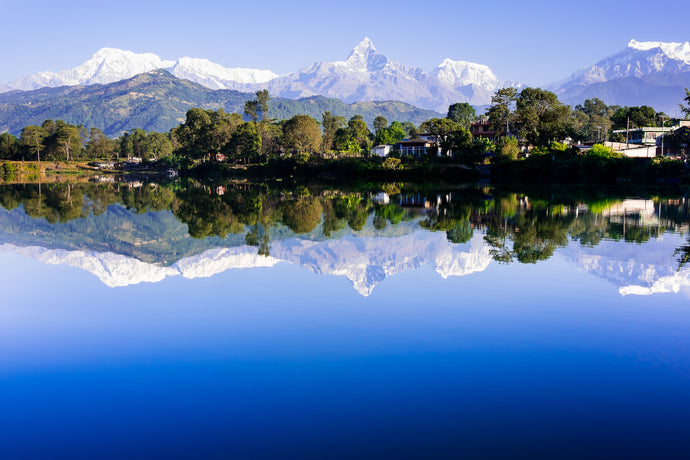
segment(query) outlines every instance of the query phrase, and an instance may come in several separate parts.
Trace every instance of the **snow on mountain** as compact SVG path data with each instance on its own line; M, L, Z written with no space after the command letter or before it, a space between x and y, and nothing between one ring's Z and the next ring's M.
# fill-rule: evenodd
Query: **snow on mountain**
M477 84L485 87L488 89L495 89L499 87L501 83L488 66L464 61L454 61L450 59L445 59L434 71L434 75L442 82L452 86L464 86L472 84Z
M238 84L248 84L263 83L279 76L268 70L262 70L238 68L227 68L204 59L181 58L176 61L164 60L152 53L139 54L114 48L103 48L95 53L87 62L72 69L55 73L47 71L21 78L0 86L0 92L15 90L30 90L46 87L68 86L112 83L130 78L136 75L158 69L168 70L175 76L193 81L213 89L223 89L230 88Z
M680 293L690 299L690 268L678 269L678 263L674 255L675 249L685 242L684 236L677 234L666 234L659 238L648 241L643 245L612 241L603 241L595 247L585 247L575 243L569 244L566 248L559 250L560 254L583 271L607 280L617 286L621 295L649 295L657 293Z
M443 278L465 276L487 270L492 260L490 249L478 231L468 243L456 244L449 242L443 232L419 231L391 238L377 237L345 236L337 240L319 241L292 239L271 243L271 257L258 256L256 247L246 246L210 249L200 254L182 259L167 268L118 254L89 251L72 251L31 246L25 247L9 244L0 244L0 253L12 253L45 263L72 266L92 273L109 287L127 286L145 282L159 282L168 277L180 275L189 279L210 277L229 270L273 266L281 262L296 264L317 274L347 277L357 292L368 297L377 285L390 277L428 264ZM558 251L559 255L584 272L606 280L617 286L621 295L650 295L660 293L678 293L690 298L690 268L679 270L673 251L686 240L682 235L666 234L643 245L614 241L603 241L595 247L586 247L573 242Z
M268 70L228 68L204 59L184 57L174 61L163 60L151 53L141 54L109 48L101 49L87 62L73 69L56 73L43 72L0 85L0 92L14 90L30 90L48 86L79 85L116 82L138 74L161 68L167 70L177 77L190 80L212 89L231 89L250 92L268 88L273 96L293 98L321 95L340 99L346 102L397 100L424 108L446 113L449 103L468 102L475 105L487 105L496 89L506 85L515 86L521 84L513 82L501 82L487 66L461 61L446 60L430 73L415 67L410 67L391 61L377 50L369 38L364 38L350 53L346 60L342 61L316 63L295 73L280 76Z
M210 249L198 255L185 258L168 267L163 267L113 253L101 253L90 251L72 251L48 249L34 246L25 247L8 244L0 245L0 253L13 253L48 264L62 264L82 269L94 274L109 287L127 286L144 282L159 282L167 277L180 275L189 279L210 277L228 270L261 267L270 267L281 262L293 263L319 274L326 274L345 277L350 281L357 292L364 296L370 295L376 285L391 276L409 270L413 270L430 263L442 277L463 276L484 270L490 265L491 257L481 235L477 234L469 243L457 245L449 242L444 233L420 232L394 238L346 236L340 239L319 242L297 239L286 240L271 244L271 257L257 255L257 248L249 246Z
M365 38L351 52L345 61L327 62L320 62L294 73L273 80L259 87L246 88L252 90L266 88L273 94L284 97L304 97L317 94L340 99L346 102L396 100L445 113L450 104L457 102L468 102L475 105L488 104L495 90L505 85L520 85L514 82L500 82L490 69L483 65L447 59L430 74L419 68L407 66L391 61L376 49L370 39Z
M609 104L630 105L649 105L658 109L667 109L671 99L675 106L682 98L682 88L690 85L690 43L639 42L632 39L625 49L607 57L593 65L579 70L566 79L550 85L564 102L574 104L583 102L587 98L598 97Z
M72 251L57 249L51 249L35 246L22 247L7 243L0 245L0 253L12 253L47 264L72 266L89 272L98 277L108 287L121 287L146 282L158 282L170 276L178 275L180 271L171 267L162 267L118 254L110 253L103 253L92 251Z
M175 61L166 61L151 53L138 54L128 51L110 48L103 48L95 53L88 61L72 69L55 73L50 71L42 72L12 81L0 88L5 91L16 90L31 90L46 87L85 85L110 83L133 77L133 76L153 70L172 66Z
M240 68L226 68L220 65L205 59L199 59L184 57L178 60L173 66L167 69L176 77L193 81L211 89L234 89L239 84L252 84L263 83L278 77L278 75L269 70L263 70Z

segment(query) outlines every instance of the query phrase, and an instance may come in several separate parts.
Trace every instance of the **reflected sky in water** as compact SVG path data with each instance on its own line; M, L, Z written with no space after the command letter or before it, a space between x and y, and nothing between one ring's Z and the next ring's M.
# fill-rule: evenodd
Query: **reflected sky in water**
M602 240L589 246L571 238L582 229L567 219L568 239L549 256L534 263L499 263L486 236L500 228L487 223L491 218L506 222L524 233L542 224L528 226L522 216L472 210L467 217L475 229L465 242L451 242L458 233L426 230L420 223L438 211L430 210L377 231L372 209L359 231L346 226L329 238L322 237L323 223L303 234L270 223L270 256L258 256L258 247L246 245L245 232L192 240L164 249L181 256L162 265L140 245L124 250L124 242L97 240L89 228L102 229L100 218L119 226L122 208L58 223L45 247L35 244L46 223L29 221L20 207L2 214L0 335L0 458L686 458L690 451L687 429L690 424L690 310L677 249L686 245L682 201L672 213L665 198L647 200L663 222L652 222L663 231L652 231L630 213L626 229L652 236L638 243L615 237L615 212L610 212ZM174 208L131 215L132 228L153 228L152 222L165 222L156 228L177 239ZM141 280L125 269L139 264L167 271L165 277ZM82 229L82 249L64 227ZM551 241L544 237L532 245L529 254ZM460 218L450 229L465 228ZM112 287L106 280L128 280Z

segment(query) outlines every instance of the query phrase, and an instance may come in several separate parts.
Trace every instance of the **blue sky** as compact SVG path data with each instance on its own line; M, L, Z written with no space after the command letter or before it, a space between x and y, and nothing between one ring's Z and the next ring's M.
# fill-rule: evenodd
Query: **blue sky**
M444 1L369 1L351 0L347 2L309 1L136 1L105 2L0 0L0 13L4 19L0 28L0 50L4 60L0 70L0 83L42 70L64 70L84 62L97 50L106 46L156 54L168 60L186 56L207 58L228 67L266 68L278 73L292 72L316 62L344 59L352 48L365 36L370 37L378 50L394 61L431 70L445 58L476 62L490 66L500 79L524 81L531 85L542 85L564 78L577 69L624 48L631 37L641 41L689 41L690 37L680 3L655 12L656 3L637 1L610 1L546 2L530 0L521 2L497 0L484 2Z

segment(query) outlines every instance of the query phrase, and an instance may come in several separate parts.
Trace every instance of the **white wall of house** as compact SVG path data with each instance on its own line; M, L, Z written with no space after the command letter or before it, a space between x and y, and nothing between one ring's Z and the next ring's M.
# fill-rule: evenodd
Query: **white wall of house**
M387 157L390 153L392 149L392 145L377 145L379 146L372 147L370 151L370 152L372 156L374 155L382 157Z

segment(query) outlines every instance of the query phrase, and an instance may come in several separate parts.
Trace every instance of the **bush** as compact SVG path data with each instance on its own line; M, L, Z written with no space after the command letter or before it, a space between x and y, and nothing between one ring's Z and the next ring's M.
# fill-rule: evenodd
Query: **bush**
M587 156L605 159L618 158L622 158L623 154L615 152L611 147L608 147L601 144L596 144L587 152Z
M393 170L399 170L403 169L403 167L400 159L396 158L389 157L383 162L382 166L384 169Z

